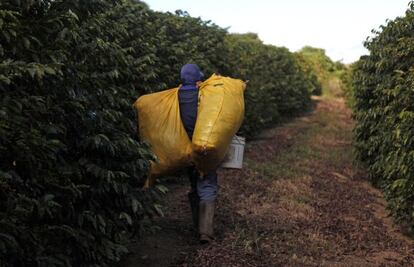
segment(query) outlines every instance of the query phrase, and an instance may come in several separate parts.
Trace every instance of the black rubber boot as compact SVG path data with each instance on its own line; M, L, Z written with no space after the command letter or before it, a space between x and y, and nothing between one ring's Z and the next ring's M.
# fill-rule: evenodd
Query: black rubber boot
M199 225L199 206L200 200L198 195L197 192L193 191L189 193L188 192L188 197L191 209L193 224L194 224L194 228L197 232Z
M203 244L207 244L214 240L213 234L213 224L215 205L215 201L200 201L199 212L199 225L200 243Z
M195 231L198 231L199 223L199 205L200 199L197 192L197 183L199 176L198 172L197 171L194 166L188 168L188 175L190 182L191 186L191 190L188 194L188 197L191 209L192 217L193 222Z

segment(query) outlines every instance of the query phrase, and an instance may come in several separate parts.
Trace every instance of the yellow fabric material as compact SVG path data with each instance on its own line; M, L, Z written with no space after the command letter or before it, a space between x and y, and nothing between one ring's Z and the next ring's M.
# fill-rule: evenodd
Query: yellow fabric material
M153 152L158 157L158 162L151 162L149 177L146 183L146 187L151 186L156 177L173 172L180 169L194 164L199 171L206 172L213 170L221 163L234 136L240 127L244 116L244 95L245 83L241 80L214 75L202 83L199 90L199 102L197 118L192 141L189 139L181 120L179 107L178 88L171 89L141 96L134 104L138 115L139 134L141 139L149 143Z
M190 165L191 143L186 132L181 120L179 108L178 93L178 87L160 92L144 95L138 98L134 105L137 111L138 117L138 129L141 139L149 143L153 152L158 157L158 162L151 162L150 175L145 186L151 185L156 177L165 174L171 173L179 169Z
M219 76L214 74L200 85L198 113L192 141L192 160L195 164L197 169L202 172L206 172L216 169L224 158L233 137L239 129L242 123L244 116L244 92L246 85L242 80Z

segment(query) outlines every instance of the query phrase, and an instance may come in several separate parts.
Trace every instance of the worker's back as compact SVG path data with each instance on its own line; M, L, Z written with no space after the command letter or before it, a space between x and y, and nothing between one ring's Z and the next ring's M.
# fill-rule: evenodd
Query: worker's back
M182 85L179 90L178 94L179 98L180 110L180 115L185 129L190 139L192 138L197 117L198 99L198 91L197 82L200 82L203 77L203 73L200 71L199 67L195 64L185 64L181 70L181 75Z
M191 141L191 139L193 134L196 121L197 117L198 97L198 87L194 86L183 85L178 92L180 111L180 115L185 129Z

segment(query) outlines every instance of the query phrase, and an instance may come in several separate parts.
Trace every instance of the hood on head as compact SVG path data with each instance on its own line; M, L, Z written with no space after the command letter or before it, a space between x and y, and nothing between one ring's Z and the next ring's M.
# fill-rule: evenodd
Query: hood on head
M180 74L182 83L185 85L190 84L195 84L203 79L204 75L201 71L199 67L195 64L186 64L181 68L181 72Z

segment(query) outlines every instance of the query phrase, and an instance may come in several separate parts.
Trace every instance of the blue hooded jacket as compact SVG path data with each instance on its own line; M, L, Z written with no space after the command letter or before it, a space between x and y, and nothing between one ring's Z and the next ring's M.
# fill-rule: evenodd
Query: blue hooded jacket
M181 77L182 85L179 90L178 93L180 112L181 119L183 123L185 129L191 141L197 117L198 99L198 93L199 91L196 85L197 82L202 80L204 76L199 67L195 64L185 64L181 69Z
M204 76L196 64L185 64L181 70L181 77L182 85L178 91L180 114L184 127L190 139L192 139L197 117L198 101L199 90L196 85L197 82L202 80ZM204 175L204 179L200 179L199 174L194 167L190 167L190 177L192 192L195 192L201 201L214 201L216 198L218 190L217 179L217 174L215 170Z

